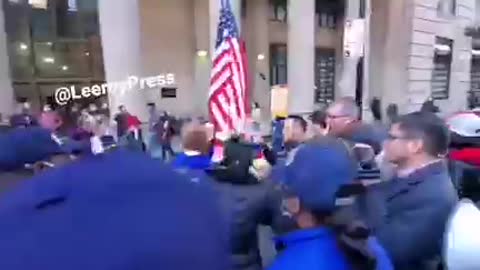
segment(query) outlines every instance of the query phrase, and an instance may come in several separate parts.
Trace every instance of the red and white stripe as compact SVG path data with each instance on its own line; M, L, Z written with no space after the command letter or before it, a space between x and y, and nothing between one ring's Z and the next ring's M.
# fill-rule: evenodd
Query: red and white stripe
M247 86L247 73L246 61L247 57L244 44L236 38L226 38L217 48L214 54L211 76L208 107L211 120L215 127L216 133L229 134L233 132L243 132L247 116L247 112L249 107L248 103Z

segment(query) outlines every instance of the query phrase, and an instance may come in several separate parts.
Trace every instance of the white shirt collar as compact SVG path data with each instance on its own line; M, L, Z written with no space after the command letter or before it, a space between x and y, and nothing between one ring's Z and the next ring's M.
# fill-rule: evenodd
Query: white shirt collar
M402 177L407 177L417 171L435 163L442 161L441 159L435 159L420 166L415 168L408 168L400 170L397 171L397 176Z

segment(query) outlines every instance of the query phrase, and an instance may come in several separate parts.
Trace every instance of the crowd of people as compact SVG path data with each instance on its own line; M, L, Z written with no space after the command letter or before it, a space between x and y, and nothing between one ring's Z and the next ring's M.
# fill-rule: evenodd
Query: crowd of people
M178 128L173 117L158 112L154 104L149 104L148 136L142 134L139 119L122 106L113 118L118 129L112 133L109 117L96 115L87 110L81 110L74 133L61 133L64 122L57 112L45 111L37 118L25 110L12 118L10 130L0 135L0 213L0 269L177 269L234 270L287 269L415 269L424 270L453 269L443 255L448 221L459 199L448 169L446 158L449 145L449 131L444 121L428 109L394 117L387 123L376 121L369 123L360 120L360 111L354 98L344 97L333 102L324 110L314 112L308 117L292 115L274 120L271 143L246 133L232 135L221 143L215 138L212 124L200 119L190 120ZM173 153L171 140L179 128L183 148L180 153ZM270 227L275 237L269 238L258 226ZM213 157L219 144L223 152L218 162ZM156 159L158 149L163 161ZM261 242L271 243L267 249ZM480 269L480 264L472 268L457 269Z

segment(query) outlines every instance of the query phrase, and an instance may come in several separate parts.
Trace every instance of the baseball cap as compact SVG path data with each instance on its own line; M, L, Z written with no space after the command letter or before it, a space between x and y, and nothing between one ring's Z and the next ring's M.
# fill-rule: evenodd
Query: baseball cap
M100 155L92 155L35 176L31 181L26 181L17 189L0 197L0 269L18 270L23 269L75 270L94 269L154 270L161 269L190 270L220 270L229 269L229 249L226 223L220 211L216 193L210 181L197 181L200 175L192 175L188 172L178 172L166 164L161 164L144 154L119 149Z
M337 192L344 186L353 183L357 173L357 168L355 162L351 157L346 146L337 139L328 137L323 137L311 141L299 146L282 171L283 171L284 184L289 192L299 198L303 205L311 210L329 212L334 210L336 206Z

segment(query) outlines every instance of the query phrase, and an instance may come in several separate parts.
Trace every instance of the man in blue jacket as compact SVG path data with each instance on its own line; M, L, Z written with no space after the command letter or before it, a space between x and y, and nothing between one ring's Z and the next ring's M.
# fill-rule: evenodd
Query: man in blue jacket
M393 269L384 251L375 240L369 237L368 229L362 226L354 226L348 222L344 224L339 224L335 221L336 203L336 194L343 185L351 184L356 174L356 166L344 144L336 139L325 137L301 145L283 170L285 182L284 213L296 221L299 229L279 238L277 243L285 249L270 268L272 270L294 269L299 270L316 269L324 269L347 270L359 265L364 269ZM340 225L345 225L346 230L340 230Z
M437 269L437 264L441 262L441 256L443 237L448 217L458 200L456 191L450 178L444 157L448 150L449 140L449 132L443 120L430 112L416 112L399 117L390 129L388 139L384 145L385 159L395 165L395 175L392 179L377 186L372 186L365 195L358 201L358 205L365 218L373 228L376 235L391 257L396 269Z

